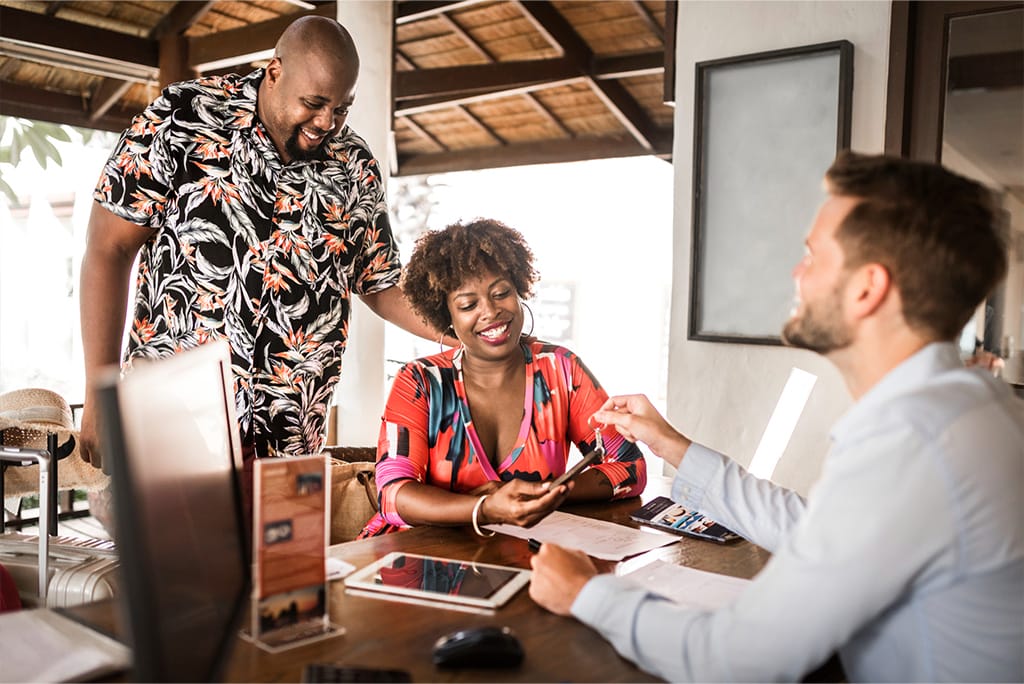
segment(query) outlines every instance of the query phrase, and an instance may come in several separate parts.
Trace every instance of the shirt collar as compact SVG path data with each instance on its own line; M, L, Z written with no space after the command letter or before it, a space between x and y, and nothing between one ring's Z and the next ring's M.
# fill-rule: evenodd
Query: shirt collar
M247 75L242 77L227 76L226 79L234 78L233 89L233 94L230 99L231 116L225 121L225 126L230 129L243 130L252 129L260 124L257 109L257 99L259 88L265 72L264 68L260 68Z
M888 402L895 397L914 390L938 374L963 366L956 346L950 342L936 342L927 345L890 371L840 418L833 427L830 435L833 442L839 442L864 422L871 419L878 407Z

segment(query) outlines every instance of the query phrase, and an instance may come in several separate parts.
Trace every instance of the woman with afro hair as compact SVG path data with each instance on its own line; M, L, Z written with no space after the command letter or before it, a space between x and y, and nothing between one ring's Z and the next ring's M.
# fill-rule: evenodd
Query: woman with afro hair
M609 396L572 351L524 336L524 298L529 297L537 277L531 251L519 233L497 221L482 219L422 235L403 274L402 287L415 311L428 323L458 339L461 346L405 364L395 379L382 419L376 469L381 511L370 520L359 537L375 536L413 525L472 525L478 534L487 535L480 526L499 522L529 527L566 501L608 500L640 495L646 483L645 461L637 446L610 429L601 433L606 456L566 484L551 488L550 481L565 471L571 443L584 454L595 448L595 431L589 420Z

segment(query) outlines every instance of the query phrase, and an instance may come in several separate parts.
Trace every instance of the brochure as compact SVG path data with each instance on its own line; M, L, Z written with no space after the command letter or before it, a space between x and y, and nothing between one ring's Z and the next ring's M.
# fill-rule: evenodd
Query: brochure
M658 529L720 543L729 543L740 539L741 537L697 511L688 509L666 497L658 497L630 514L631 519Z

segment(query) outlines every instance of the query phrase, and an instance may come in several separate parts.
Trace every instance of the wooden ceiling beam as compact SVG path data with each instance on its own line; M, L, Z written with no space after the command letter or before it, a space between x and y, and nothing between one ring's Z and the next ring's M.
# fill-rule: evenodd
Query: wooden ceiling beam
M120 132L131 124L132 115L125 113L106 114L95 119L90 118L89 112L84 108L82 98L76 95L54 92L6 82L0 90L0 115L19 117L75 126Z
M463 95L455 97L449 95L413 100L408 100L396 103L394 116L409 116L449 108L460 105L520 95L538 90L558 87L577 83L581 81L583 77L574 77L556 81L547 81L479 93Z
M492 91L549 81L557 81L581 76L578 68L570 61L564 58L559 59L507 62L417 70L396 73L394 84L396 100L410 100L448 95L456 97L466 94L473 94L482 91Z
M663 102L671 106L675 106L675 74L678 0L666 0L664 51L663 62L664 66L663 81Z
M452 18L445 13L438 16L445 25L450 28L452 32L473 48L478 54L489 62L497 61L496 57L466 31ZM569 129L541 102L530 92L526 92L521 95L527 100L534 109L552 125L559 129L561 133L567 137L573 137L574 133Z
M593 91L620 123L636 140L640 145L652 151L658 143L657 139L661 133L626 88L616 81L596 81L592 79L587 82Z
M186 31L197 22L211 9L215 2L211 0L201 2L180 0L174 6L149 33L150 37L159 40L168 35L180 34Z
M461 105L454 108L477 128L485 133L502 145L506 145L508 141L504 138L491 127L484 122L467 108Z
M492 54L459 25L456 21L446 14L438 14L438 19L454 34L464 41L468 45L480 56L490 62L496 61L494 55Z
M396 66L404 67L408 70L415 70L417 67L413 62L396 47L395 52L395 56Z
M460 9L466 8L484 1L479 0L434 1L428 0L407 0L396 4L395 21L397 25L410 23Z
M591 69L583 71L566 57L541 60L529 60L396 72L395 85L395 100L410 100L420 98L435 98L445 95L460 96L479 94L484 91L494 91L499 97L504 90L546 81L558 81L575 77L587 77L598 80L605 80L660 73L664 68L662 51L651 51L632 55L595 58Z
M572 138L576 136L575 132L568 128L548 107L544 105L534 93L527 92L522 95L535 109L539 113L551 124L560 130L565 137Z
M641 0L630 0L637 14L651 33L657 37L663 43L664 41L664 31L654 16Z
M568 21L549 2L528 2L517 0L518 5L524 14L539 31L562 48L566 57L577 65L583 73L588 74L587 79L591 87L613 114L642 147L652 151L659 142L660 131L636 100L619 82L610 80L598 80L591 76L595 56L591 49Z
M593 78L598 80L617 79L664 73L665 68L664 53L660 50L594 58L592 68L589 75Z
M104 79L92 94L89 100L89 120L94 121L105 115L110 109L132 86L132 82L114 79Z
M294 21L303 16L315 15L336 18L337 12L336 2L319 5L315 10L296 13L242 27L188 39L188 50L191 67L201 73L235 65L271 58L278 39L283 31Z
M401 117L401 120L412 130L418 135L426 139L438 147L443 151L447 151L448 147L443 143L439 139L417 123L412 116L407 117Z
M14 58L8 58L0 67L0 81L6 81L19 67L21 63L21 60Z
M593 52L586 43L550 2L544 2L521 0L513 0L523 15L540 34L554 47L562 51L563 55L573 60L584 70L589 70L589 63L593 56Z
M503 147L464 150L400 157L398 169L394 175L402 176L497 168L544 163L554 163L623 157L654 155L668 159L671 154L671 144L650 150L643 147L629 136L614 136L612 137L590 138L581 137L573 139L511 144Z
M155 40L140 37L74 22L38 13L24 11L0 5L0 39L11 41L51 53L57 58L62 53L70 53L86 58L113 61L141 67L156 68L158 64L158 48Z
M150 36L159 40L160 88L165 87L171 83L194 79L198 74L191 66L188 41L184 34L192 26L204 16L213 6L212 0L200 2L179 1L150 32Z

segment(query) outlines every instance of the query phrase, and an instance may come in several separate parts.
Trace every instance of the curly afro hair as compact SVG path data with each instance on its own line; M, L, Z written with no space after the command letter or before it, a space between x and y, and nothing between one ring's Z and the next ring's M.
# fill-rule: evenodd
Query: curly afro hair
M442 230L428 232L417 239L415 248L409 262L403 271L402 288L414 310L428 323L440 331L446 330L452 323L447 303L447 295L468 280L477 277L486 270L509 278L521 298L529 297L538 275L533 266L533 254L520 233L498 221L489 219L478 219L468 223L455 223Z

